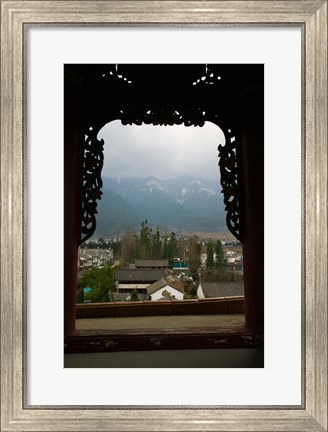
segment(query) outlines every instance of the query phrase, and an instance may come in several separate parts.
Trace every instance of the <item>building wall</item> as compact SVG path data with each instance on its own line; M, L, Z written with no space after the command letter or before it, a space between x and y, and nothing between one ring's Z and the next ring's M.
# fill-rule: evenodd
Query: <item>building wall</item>
M183 293L168 285L167 285L154 292L151 296L151 300L153 301L157 301L163 298L163 291L167 291L172 295L174 295L177 300L183 300L184 295Z
M134 289L140 290L144 290L150 285L149 283L145 284L131 283L126 284L122 283L119 283L118 287L118 291L124 291L128 290L130 291Z

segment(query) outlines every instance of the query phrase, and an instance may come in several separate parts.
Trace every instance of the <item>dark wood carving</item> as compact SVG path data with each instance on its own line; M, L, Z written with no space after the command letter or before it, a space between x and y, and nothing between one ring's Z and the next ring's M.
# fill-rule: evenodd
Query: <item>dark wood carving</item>
M65 342L64 349L66 354L77 353L93 353L144 350L183 349L204 349L259 348L263 348L263 334L259 334L248 331L243 328L230 328L220 329L216 328L195 328L165 329L149 329L119 330L77 331L73 334L65 337Z
M236 138L232 133L231 129L228 129L225 134L226 142L224 146L220 145L218 146L219 156L219 163L221 179L222 191L224 195L224 199L225 209L227 212L226 220L227 226L230 231L237 239L241 241L239 210L239 194L237 166L237 153L238 149L236 145Z
M237 239L241 240L239 213L238 179L237 170L237 140L230 129L225 128L231 114L224 109L219 110L217 106L204 106L200 103L176 103L166 100L168 94L161 94L160 100L166 102L148 103L139 99L129 98L129 91L133 86L133 82L119 73L117 68L109 70L105 70L101 77L116 93L124 95L128 102L118 100L112 103L107 101L101 106L95 107L89 119L93 118L94 122L93 127L86 132L84 155L83 180L82 215L81 243L91 237L96 227L97 201L102 195L101 189L102 185L101 174L103 163L103 140L98 140L97 135L102 126L113 120L121 120L123 125L136 125L149 124L166 126L173 125L197 126L202 127L206 121L213 122L224 131L225 139L225 145L219 145L219 167L221 175L221 183L225 207L227 213L226 220L228 228ZM200 101L205 92L217 86L222 77L212 71L209 65L205 65L205 71L203 75L186 87L184 95L188 96L188 100Z
M82 222L80 243L82 243L91 237L95 230L96 226L97 202L101 197L102 193L101 189L103 184L101 176L101 172L103 165L103 158L104 160L103 149L104 141L96 139L98 131L90 128L86 137L84 150L83 173L82 205L82 213L81 218Z

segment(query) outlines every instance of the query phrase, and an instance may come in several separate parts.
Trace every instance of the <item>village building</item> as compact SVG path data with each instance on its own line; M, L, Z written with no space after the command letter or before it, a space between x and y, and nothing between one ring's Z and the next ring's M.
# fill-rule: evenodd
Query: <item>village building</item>
M226 267L227 271L243 275L243 260L240 258L228 258L226 263Z
M185 295L184 286L177 278L170 276L166 278L162 278L149 286L148 285L147 291L148 295L152 301L169 300L183 300Z
M149 260L143 259L136 259L135 262L135 267L138 268L160 269L168 269L169 267L169 263L167 259L147 259Z
M189 269L188 264L184 261L179 258L174 258L171 266L172 270L177 270L184 271L182 270L188 271Z
M166 269L150 268L152 269L142 268L135 268L133 269L118 269L115 274L115 283L117 292L122 293L129 293L133 290L137 290L139 294L140 293L147 294L147 287L160 279L165 276L167 272Z
M80 270L89 269L94 267L98 268L104 266L108 263L113 259L113 251L110 249L79 249L78 258L78 269Z

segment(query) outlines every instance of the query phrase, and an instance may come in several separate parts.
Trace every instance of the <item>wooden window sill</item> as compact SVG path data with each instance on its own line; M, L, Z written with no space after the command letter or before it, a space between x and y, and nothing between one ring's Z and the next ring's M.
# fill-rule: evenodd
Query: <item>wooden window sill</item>
M221 328L214 327L210 328L149 329L117 330L89 330L77 331L64 337L64 350L65 354L79 353L95 353L128 351L157 350L188 349L259 348L263 346L264 339L263 334L252 332L244 328Z

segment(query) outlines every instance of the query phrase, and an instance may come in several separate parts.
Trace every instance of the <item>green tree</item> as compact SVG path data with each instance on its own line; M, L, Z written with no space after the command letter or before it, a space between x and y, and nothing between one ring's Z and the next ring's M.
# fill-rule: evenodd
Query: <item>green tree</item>
M104 239L100 237L98 240L97 244L97 248L100 249L105 249L107 248L107 244L104 240Z
M152 246L151 248L152 252L151 257L154 258L161 258L162 255L161 254L162 243L161 241L159 229L157 227L156 233L153 235L152 240Z
M139 300L138 295L138 293L136 289L133 289L130 294L129 299L129 301L137 301Z
M168 237L166 233L164 234L163 247L163 258L169 259L168 258L169 253L168 248Z
M114 282L114 274L113 269L109 266L102 268L93 268L85 272L82 277L79 278L78 283L78 289L88 287L92 289L92 291L86 295L84 299L88 299L95 302L105 302L109 301L109 292L114 290L115 285Z
M201 264L200 256L201 250L201 246L198 242L193 239L190 239L188 245L187 253L188 265L191 272L198 280L198 269L200 268Z
M215 247L215 256L216 254L215 261L215 267L222 267L226 264L226 260L225 258L223 249L222 244L220 240L217 240Z
M175 233L173 232L171 232L170 237L168 241L167 248L167 257L169 261L172 261L173 258L176 257L178 250L178 244Z
M77 294L76 303L83 303L84 301L84 292L83 288L79 288L81 289L78 289Z
M214 266L214 250L212 241L210 240L207 245L207 250L206 267L209 268L213 268Z
M138 258L145 259L150 258L151 256L152 234L152 228L148 225L148 221L147 220L143 221L142 221L140 229L139 239L137 253Z
M138 238L135 232L131 230L127 230L124 234L121 244L121 249L122 259L125 264L134 262L134 261L137 256L138 242Z

